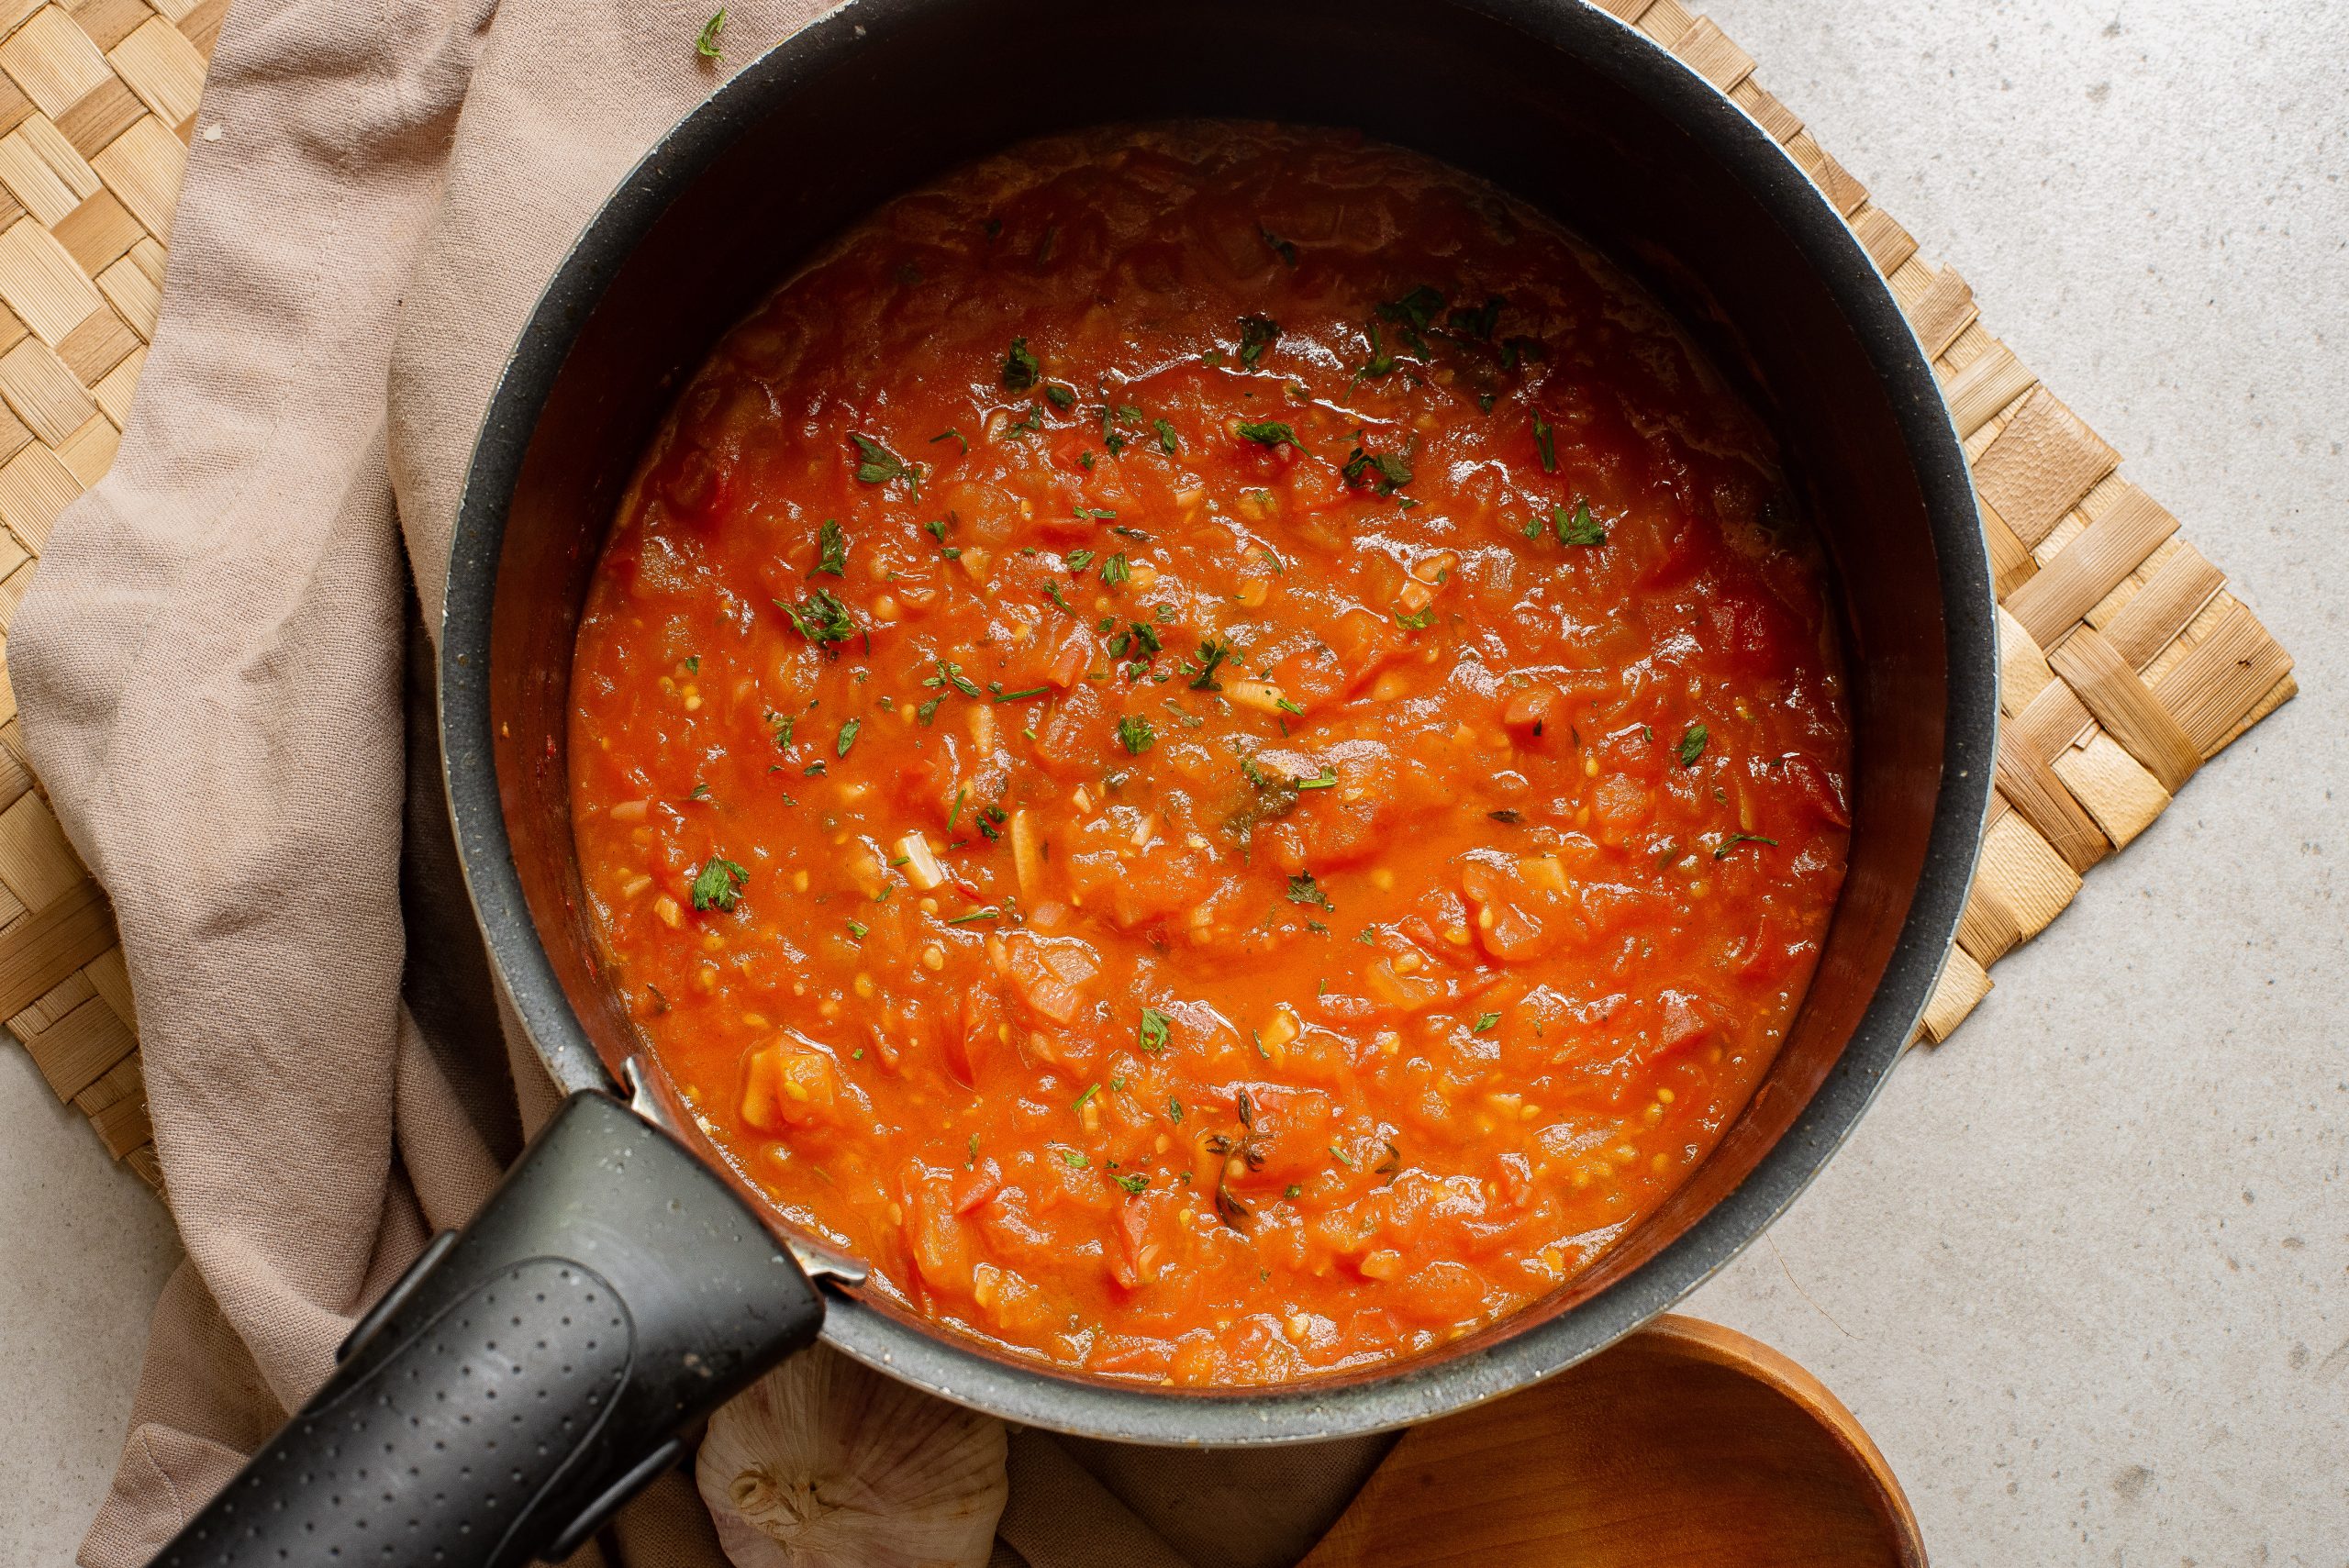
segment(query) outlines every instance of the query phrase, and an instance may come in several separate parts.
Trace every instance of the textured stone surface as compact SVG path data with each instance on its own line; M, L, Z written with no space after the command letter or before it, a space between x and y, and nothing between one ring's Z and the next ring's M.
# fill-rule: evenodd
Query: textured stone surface
M1994 330L2125 455L2125 472L2168 506L2297 660L2304 695L2211 764L2135 846L2096 872L2070 912L1997 970L1998 990L1947 1047L1905 1062L1849 1148L1765 1240L1689 1306L1759 1336L1809 1364L1862 1416L1904 1478L1940 1568L2035 1562L2341 1564L2349 1551L2349 1078L2337 1004L2349 973L2349 916L2335 898L2349 801L2349 12L2277 0L1712 0L1704 8L1761 61L1762 77L1936 258L1965 272ZM0 1070L0 1397L13 1437L0 1451L0 1562L64 1563L114 1464L150 1300L174 1258L167 1219L11 1050Z
M1994 972L1998 987L1945 1048L1907 1061L1847 1149L1763 1242L1688 1305L1803 1360L1861 1415L1905 1481L1938 1568L2033 1562L2342 1564L2349 1555L2349 1082L2338 1004L2349 969L2349 915L2339 900L2349 794L2349 151L2339 95L2349 75L2349 14L2269 0L1821 4L1714 0L1709 12L1760 61L1763 78L1935 257L1965 272L1994 331L2124 455L2124 473L2164 502L2295 658L2303 695L2201 773L2136 844L2091 873L2072 909Z

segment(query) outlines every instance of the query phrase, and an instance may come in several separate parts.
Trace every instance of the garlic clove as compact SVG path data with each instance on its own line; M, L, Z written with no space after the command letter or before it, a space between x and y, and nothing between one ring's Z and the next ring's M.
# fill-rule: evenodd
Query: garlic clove
M696 1462L696 1482L733 1568L984 1568L1007 1495L1005 1429L998 1420L940 1401L818 1345L775 1369L712 1416Z

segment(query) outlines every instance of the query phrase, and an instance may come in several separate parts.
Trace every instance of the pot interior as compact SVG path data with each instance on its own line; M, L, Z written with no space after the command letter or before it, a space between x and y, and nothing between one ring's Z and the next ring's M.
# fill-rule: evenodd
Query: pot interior
M892 195L1028 136L1102 121L1217 115L1353 127L1483 175L1547 211L1620 263L1666 302L1772 425L1837 577L1856 744L1850 870L1810 993L1772 1070L1706 1165L1599 1263L1527 1311L1408 1363L1238 1394L1141 1389L1009 1357L867 1303L841 1303L827 1332L846 1348L940 1392L1032 1421L1141 1440L1255 1441L1339 1434L1424 1418L1569 1364L1671 1303L1753 1239L1832 1151L1906 1042L1954 929L1986 801L1995 696L1989 590L1962 457L1921 354L1855 240L1762 130L1642 37L1581 5L1313 0L1272 8L1221 0L1134 9L1054 0L858 0L744 71L654 152L586 234L525 338L491 412L461 521L444 648L444 727L461 838L499 969L556 1076L577 1088L638 1049L637 1035L601 979L573 850L564 751L572 647L588 578L636 459L678 388L720 335L825 239Z

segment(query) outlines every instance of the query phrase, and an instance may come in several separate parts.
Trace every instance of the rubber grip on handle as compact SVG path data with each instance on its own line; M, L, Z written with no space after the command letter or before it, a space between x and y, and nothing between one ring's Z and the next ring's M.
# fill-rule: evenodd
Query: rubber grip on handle
M573 1095L454 1243L436 1243L353 1334L345 1362L321 1390L154 1561L166 1568L239 1568L330 1562L505 1568L573 1547L685 1450L677 1435L776 1361L814 1339L822 1300L744 1204L679 1145L605 1095Z

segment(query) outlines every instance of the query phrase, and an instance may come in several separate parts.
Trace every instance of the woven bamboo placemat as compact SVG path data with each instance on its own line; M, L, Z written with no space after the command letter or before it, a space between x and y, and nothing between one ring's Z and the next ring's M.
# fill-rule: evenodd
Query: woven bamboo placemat
M1970 289L1954 270L1923 261L1913 239L1753 77L1753 58L1679 0L1592 0L1654 38L1743 108L1788 150L1840 210L1884 273L1934 363L1970 459L2000 601L2002 734L1982 869L1920 1038L1943 1041L1990 989L1989 965L2052 922L2081 889L2083 873L2144 830L2202 763L2295 693L2290 660L2159 504L2118 475L2118 455L1981 326ZM28 767L5 669L5 633L58 514L109 466L156 317L169 227L207 58L228 0L90 0L70 5L0 0L0 1010L52 1088L83 1112L113 1154L160 1188L126 971L105 896L76 860Z

